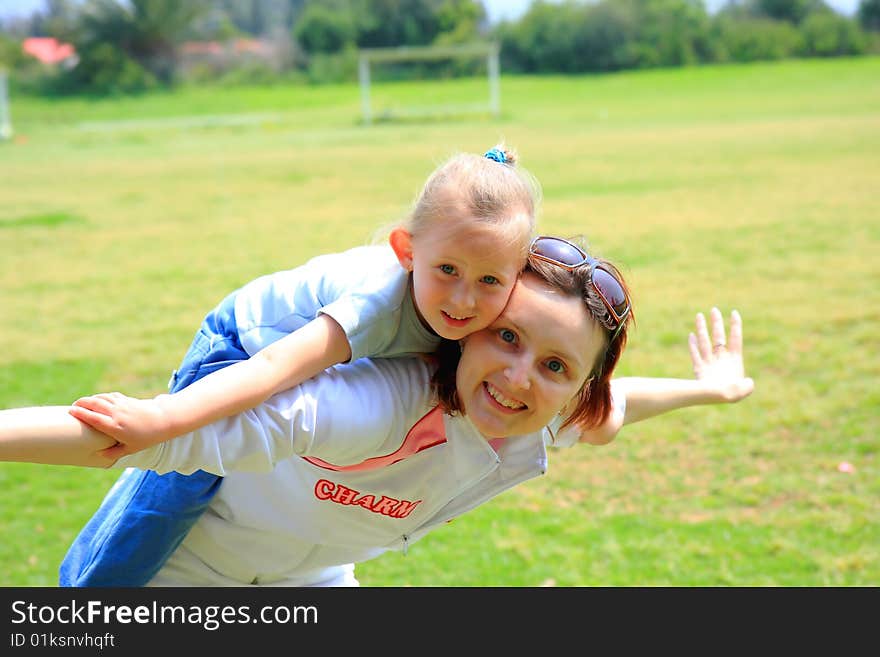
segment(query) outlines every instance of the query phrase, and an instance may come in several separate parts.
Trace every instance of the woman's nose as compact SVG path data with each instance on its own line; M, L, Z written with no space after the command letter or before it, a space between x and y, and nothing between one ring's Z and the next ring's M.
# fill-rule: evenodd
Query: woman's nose
M528 389L530 385L529 370L528 363L522 358L513 360L504 370L505 376L512 386L521 389Z

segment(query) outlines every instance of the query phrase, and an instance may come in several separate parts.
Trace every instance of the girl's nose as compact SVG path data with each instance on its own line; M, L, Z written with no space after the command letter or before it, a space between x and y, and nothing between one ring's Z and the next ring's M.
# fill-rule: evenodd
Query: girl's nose
M471 286L463 284L458 286L453 297L453 301L460 310L465 310L469 311L473 309L475 304L475 299Z

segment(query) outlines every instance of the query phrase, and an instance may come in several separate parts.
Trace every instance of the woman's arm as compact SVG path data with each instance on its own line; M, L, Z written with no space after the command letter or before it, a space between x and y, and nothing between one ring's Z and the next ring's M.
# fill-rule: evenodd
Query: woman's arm
M637 377L624 377L613 380L615 404L624 406L623 413L615 412L600 428L582 433L580 441L595 444L606 444L613 439L622 426L685 407L700 405L738 402L748 396L754 390L754 380L745 375L743 356L742 319L737 311L731 312L729 337L725 337L724 318L716 307L710 311L711 337L703 313L696 315L696 332L689 335L689 348L695 379L685 379Z
M11 461L58 465L71 465L107 468L114 463L115 459L104 456L101 451L115 444L115 439L98 432L72 417L67 406L45 406L4 410L0 411L0 461Z
M69 411L73 416L117 440L104 455L115 459L138 451L174 437L190 433L215 421L256 407L274 394L291 388L331 366L349 360L351 352L347 337L339 324L327 315L319 315L315 320L263 349L251 358L214 372L174 394L163 394L151 399L137 399L117 393L105 393L78 399Z
M710 313L712 338L709 338L705 317L699 312L696 317L696 332L689 335L689 349L695 375L694 379L641 378L637 377L623 378L618 381L626 395L626 416L623 424L629 424L680 408L698 405L739 402L754 390L754 381L745 375L742 348L742 319L736 310L731 313L729 338L726 338L722 315L716 307Z

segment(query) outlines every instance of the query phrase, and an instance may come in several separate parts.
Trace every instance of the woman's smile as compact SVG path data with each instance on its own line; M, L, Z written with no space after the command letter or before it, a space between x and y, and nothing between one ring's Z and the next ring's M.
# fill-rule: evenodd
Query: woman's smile
M490 399L495 402L499 406L501 410L509 412L517 412L529 408L526 404L518 400L509 397L505 395L495 386L488 382L484 382L484 387Z
M487 437L500 437L525 434L541 429L577 394L604 344L602 328L590 317L580 297L560 295L556 289L531 275L526 275L518 283L504 312L490 327L467 336L458 369L458 389L464 411L477 429Z

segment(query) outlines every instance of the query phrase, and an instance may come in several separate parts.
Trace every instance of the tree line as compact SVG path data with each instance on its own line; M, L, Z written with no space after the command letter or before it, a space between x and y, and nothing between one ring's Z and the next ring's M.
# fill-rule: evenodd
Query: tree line
M701 0L535 0L521 18L491 26L481 0L148 0L47 0L46 7L30 16L0 23L0 66L13 70L13 81L23 89L46 93L126 93L173 85L181 80L236 83L287 80L317 82L355 80L358 48L463 44L491 40L500 44L504 72L574 74L632 69L809 57L848 56L880 52L880 0L861 0L855 17L839 15L822 0L730 0L718 11L710 14ZM76 59L60 67L46 67L22 52L22 41L29 36L47 36L75 45ZM268 55L203 58L188 56L186 44L238 42L259 39ZM420 75L430 66L439 74L452 75L464 69L459 62L385 71L386 76Z

